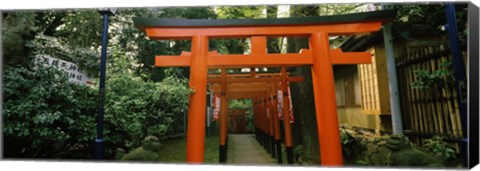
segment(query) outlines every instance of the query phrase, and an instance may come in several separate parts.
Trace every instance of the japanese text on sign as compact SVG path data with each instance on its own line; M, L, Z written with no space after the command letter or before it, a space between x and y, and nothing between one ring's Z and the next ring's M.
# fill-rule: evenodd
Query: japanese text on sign
M68 77L70 82L85 84L93 84L86 74L84 74L80 68L74 63L59 59L50 56L44 55L38 55L35 60L39 63L44 65L45 66L51 66L55 67L61 71L65 72L66 73Z

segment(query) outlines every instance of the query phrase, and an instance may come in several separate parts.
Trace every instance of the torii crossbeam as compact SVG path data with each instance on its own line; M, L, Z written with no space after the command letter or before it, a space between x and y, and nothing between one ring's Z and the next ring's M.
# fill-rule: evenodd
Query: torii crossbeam
M332 65L339 64L353 64L370 63L370 54L363 52L353 52L345 53L338 49L331 49L329 43L329 36L362 34L380 30L383 22L392 20L395 15L395 11L376 11L371 12L332 16L272 19L228 20L193 19L180 19L134 18L135 25L146 33L151 39L190 39L192 44L191 52L185 52L178 56L157 56L155 66L159 67L180 66L190 66L190 87L196 91L190 97L187 134L187 153L186 160L190 163L202 163L204 159L205 119L206 103L205 96L207 89L207 68L230 67L249 67L298 66L311 65L314 94L321 161L322 165L338 166L343 165L342 152L339 133L338 118L336 108L335 92ZM290 36L309 36L310 49L304 49L298 54L267 54L266 45L267 37L287 37ZM215 52L208 52L208 40L214 38L251 38L251 54L243 55L221 55Z

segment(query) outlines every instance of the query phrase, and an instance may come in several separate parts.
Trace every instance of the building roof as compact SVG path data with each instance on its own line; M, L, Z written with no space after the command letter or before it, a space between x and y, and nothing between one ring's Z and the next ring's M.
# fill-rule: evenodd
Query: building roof
M384 10L380 11L377 11L347 14L342 15L320 16L304 17L286 18L264 19L181 19L159 18L133 18L136 27L143 31L147 27L230 27L253 26L268 26L291 25L302 25L325 24L345 23L360 22L370 22L377 21L388 22L393 20L396 15L396 11L390 10Z

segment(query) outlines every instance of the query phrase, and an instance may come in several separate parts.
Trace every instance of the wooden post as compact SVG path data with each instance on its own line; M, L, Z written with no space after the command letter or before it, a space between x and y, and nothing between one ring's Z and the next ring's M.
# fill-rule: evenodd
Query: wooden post
M253 104L254 116L255 134L257 142L260 142L259 127L259 116L258 118L257 100L256 98L252 98Z
M207 70L206 59L208 51L208 37L201 35L197 35L192 37L192 48L190 80L189 84L191 88L195 91L190 97L188 116L188 122L186 146L186 161L189 163L203 163L204 159L205 131L205 119L206 96L205 98L207 87Z
M275 158L275 149L274 130L273 115L271 101L271 96L270 91L266 91L265 96L266 104L266 108L268 121L269 131L268 138L269 148L268 150L273 158Z
M272 104L272 98L271 90L269 90L267 94L268 95L267 100L268 107L269 113L270 132L270 139L271 155L274 159L276 157L275 148L275 130L274 123L275 113L273 109L274 108Z
M278 114L278 110L277 106L278 106L277 94L278 87L277 89L278 82L274 82L273 84L272 82L272 97L273 95L272 102L272 107L273 115L272 113L273 118L274 128L275 143L276 149L277 163L279 164L283 163L282 156L281 148L280 131L279 121Z
M293 164L293 152L291 136L291 129L289 113L289 108L290 108L288 96L288 88L286 71L286 67L282 65L281 70L282 81L281 83L283 95L283 115L284 123L285 137L285 141L287 157L287 163L289 164Z
M268 119L267 114L267 109L265 99L266 101L264 93L261 93L261 108L262 112L263 126L263 138L264 148L268 151L266 152L270 152L269 149L268 137L269 133Z
M339 166L343 165L342 151L339 132L338 117L336 109L335 91L333 74L332 65L330 57L330 53L329 38L327 33L316 32L312 34L310 38L310 48L312 49L313 55L312 75L314 94L317 123L321 160L321 164L327 166Z
M226 145L228 130L227 124L228 120L228 102L226 98L227 86L226 81L227 77L226 74L226 70L225 68L221 68L221 81L220 102L220 114L219 118L220 122L220 138L219 136L220 141L219 146L219 162L221 163L226 163L227 151Z

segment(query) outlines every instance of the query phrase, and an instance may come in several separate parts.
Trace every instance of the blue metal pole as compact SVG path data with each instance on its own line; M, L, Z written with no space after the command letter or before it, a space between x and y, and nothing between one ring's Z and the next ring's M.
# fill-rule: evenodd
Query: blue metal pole
M393 134L403 135L402 113L401 112L399 92L398 83L397 73L396 69L394 53L393 39L391 31L392 23L387 23L382 26L384 41L385 51L387 63L387 67L389 84L389 89L391 109L391 115Z
M463 160L464 166L467 166L468 162L468 146L467 115L467 83L465 70L465 66L460 49L456 18L455 7L451 2L445 5L448 24L447 22L447 28L450 40L452 56L456 88L458 93L457 100L459 105L461 120L462 131L461 152Z
M103 129L103 117L104 113L105 93L105 86L106 64L107 47L108 41L108 14L106 13L102 13L103 15L103 33L102 38L101 61L100 79L99 90L99 104L98 108L97 125L97 137L95 140L95 151L94 158L97 159L104 159L104 154Z

